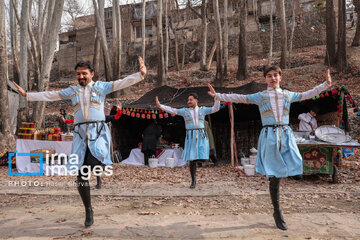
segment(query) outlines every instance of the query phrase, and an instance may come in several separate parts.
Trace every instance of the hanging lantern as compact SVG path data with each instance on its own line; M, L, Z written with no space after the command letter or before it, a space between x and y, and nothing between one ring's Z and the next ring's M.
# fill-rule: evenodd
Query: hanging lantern
M147 114L146 118L149 119L151 119L151 114Z
M139 112L139 109L137 109L136 112Z
M327 93L326 91L325 96L328 97L329 95L328 91Z
M140 110L140 113L143 113L143 110Z
M131 117L135 117L135 112L131 112Z
M334 95L338 94L338 90L334 89L333 91L332 89L332 95Z
M136 113L136 118L140 118L140 113Z
M141 118L144 119L145 119L145 114L143 114L145 113L141 114Z
M164 113L164 118L168 118L169 117L168 113Z
M162 119L163 118L163 114L161 112L159 115L159 119Z
M156 114L152 114L152 119L156 119Z
M126 114L126 109L123 109L122 112L124 114Z
M312 100L316 100L316 99L315 95L313 98L312 96Z
M349 103L354 103L354 100L352 99L348 100L351 102Z
M320 94L320 97L322 98L326 97L322 94Z

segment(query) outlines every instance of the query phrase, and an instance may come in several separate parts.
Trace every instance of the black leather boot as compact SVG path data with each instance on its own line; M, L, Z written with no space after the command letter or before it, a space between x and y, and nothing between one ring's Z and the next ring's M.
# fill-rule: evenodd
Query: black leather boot
M148 160L149 159L148 152L144 152L144 162L145 166L148 166L149 165Z
M190 161L190 170L192 181L191 186L190 184L190 188L195 188L196 184L196 164L198 164L194 161Z
M279 202L279 193L280 179L278 178L272 177L271 179L270 177L270 182L269 186L270 194L272 202L274 208L274 212L273 216L277 227L282 230L287 230L287 226L282 215Z
M80 195L84 205L86 213L86 217L84 225L86 226L84 227L88 227L92 225L94 221L93 218L93 211L91 205L90 186L88 180L84 180L80 177L82 176L78 176L77 181L77 185L78 191Z
M210 155L210 158L213 163L214 163L214 167L219 165L218 160L217 160L215 155Z
M100 176L96 176L97 180L97 181L96 189L101 189L101 184L102 184Z

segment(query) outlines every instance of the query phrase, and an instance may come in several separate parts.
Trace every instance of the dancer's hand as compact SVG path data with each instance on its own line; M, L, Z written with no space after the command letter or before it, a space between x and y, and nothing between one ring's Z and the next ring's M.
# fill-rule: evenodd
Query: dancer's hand
M65 119L63 115L58 116L60 117L63 122L65 122Z
M147 70L143 60L142 57L139 57L138 59L139 63L141 75L144 76L147 74Z
M208 93L208 94L214 98L215 98L216 94L216 93L214 89L211 85L212 84L208 84L208 86L210 90Z
M116 104L117 110L122 110L122 106L120 101L118 100L116 100Z
M24 97L26 97L26 91L21 87L13 81L12 82L15 86L20 94Z
M158 96L156 96L156 99L155 97L157 107L160 108L160 103L158 99Z
M326 77L326 81L328 85L331 85L332 81L331 74L330 73L330 69L327 69Z

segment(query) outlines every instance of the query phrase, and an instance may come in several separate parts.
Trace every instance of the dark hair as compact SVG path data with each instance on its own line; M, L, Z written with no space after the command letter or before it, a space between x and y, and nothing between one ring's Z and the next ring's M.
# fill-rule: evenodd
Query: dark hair
M86 68L90 70L90 72L94 72L94 71L90 62L91 61L80 61L76 64L75 68L75 72L76 71L78 67L82 67Z
M282 71L280 67L276 65L267 65L269 66L265 66L263 73L265 78L267 74L267 73L271 71L275 71L279 73L280 77L282 75Z
M193 96L194 98L194 99L198 100L198 94L194 92L192 94L191 92L188 96L188 97Z
M319 108L317 106L313 106L312 108L311 106L311 111L312 111L317 114L319 113Z
M61 108L60 111L64 111L64 113L66 113L65 109Z

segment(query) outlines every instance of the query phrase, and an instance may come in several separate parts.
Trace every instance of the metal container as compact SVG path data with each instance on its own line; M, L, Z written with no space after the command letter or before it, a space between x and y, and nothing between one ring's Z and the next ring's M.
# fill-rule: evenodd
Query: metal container
M295 137L298 138L303 138L307 140L309 139L310 133L311 132L305 131L295 131L293 132Z
M345 135L345 132L341 129L332 125L325 125L320 127L315 130L315 136L319 139L326 142L335 143L341 143L351 141L351 137Z

